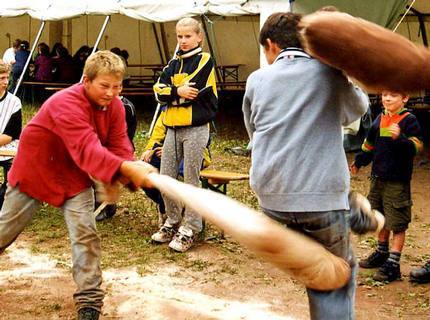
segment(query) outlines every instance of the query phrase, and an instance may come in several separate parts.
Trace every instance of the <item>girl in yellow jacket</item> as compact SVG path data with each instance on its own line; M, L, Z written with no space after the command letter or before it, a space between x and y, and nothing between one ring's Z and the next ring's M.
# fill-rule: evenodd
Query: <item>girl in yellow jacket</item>
M183 18L176 24L176 33L179 49L176 55L164 69L158 81L154 86L154 91L157 99L164 109L162 120L167 130L163 148L160 172L174 178L178 178L180 161L184 160L184 182L195 186L199 186L199 175L204 153L209 137L209 128L208 123L214 119L217 108L217 96L214 67L213 62L209 54L202 52L203 31L200 23L192 18ZM167 218L163 226L152 236L152 240L159 243L169 242L169 247L182 253L192 246L202 229L202 219L197 213L186 208L182 214L183 208L172 200L163 195L163 199L165 203Z

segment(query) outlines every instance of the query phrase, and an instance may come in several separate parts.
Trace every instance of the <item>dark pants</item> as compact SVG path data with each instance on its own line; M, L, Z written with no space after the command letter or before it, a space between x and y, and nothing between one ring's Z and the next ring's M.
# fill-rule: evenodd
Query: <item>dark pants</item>
M162 198L161 194L158 189L152 188L142 188L142 189L148 197L158 205L159 213L164 214L166 213L165 208L164 202ZM154 154L151 159L150 164L159 170L160 169L161 159Z
M3 205L5 193L6 193L7 185L8 179L7 181L7 176L12 164L12 159L8 160L2 161L0 161L0 167L3 167L3 174L4 178L3 182L0 186L0 210L2 206Z

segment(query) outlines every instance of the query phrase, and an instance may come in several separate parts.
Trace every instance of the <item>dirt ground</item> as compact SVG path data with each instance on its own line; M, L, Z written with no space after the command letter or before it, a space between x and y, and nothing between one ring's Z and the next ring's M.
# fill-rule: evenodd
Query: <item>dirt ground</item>
M195 261L204 264L204 268L183 268L171 261L160 263L143 273L138 271L138 266L132 268L104 270L104 288L107 293L102 319L173 319L178 320L205 319L309 319L306 294L302 286L281 272L242 249L232 258L226 258L219 243L207 241L187 253ZM357 319L430 319L430 285L415 285L408 282L408 275L411 269L430 259L430 210L428 206L430 202L430 165L417 166L412 184L414 205L413 210L413 222L409 231L401 263L403 280L386 285L373 282L370 277L373 271L359 270L356 309ZM47 256L31 254L28 246L34 239L23 236L0 257L0 319L75 319L72 297L74 285L70 272L70 266L61 264ZM368 186L368 168L352 179L352 187L366 193ZM357 255L362 256L369 252L372 238L354 236ZM227 272L217 273L221 265Z

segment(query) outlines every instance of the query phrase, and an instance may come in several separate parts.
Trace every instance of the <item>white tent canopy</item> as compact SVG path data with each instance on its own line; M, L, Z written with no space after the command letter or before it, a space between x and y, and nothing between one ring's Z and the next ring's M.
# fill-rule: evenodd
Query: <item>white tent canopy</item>
M263 10L267 10L274 5L277 6L281 5L284 9L289 7L289 0L270 1L258 0L250 0L246 1L242 0L199 0L195 1L191 0L108 0L101 1L81 0L15 0L8 2L3 0L0 4L0 17L12 17L27 14L33 18L46 21L53 21L67 19L77 17L83 15L103 15L122 14L137 19L154 22L163 22L177 20L183 17L196 15L209 14L214 14L228 16L258 14Z

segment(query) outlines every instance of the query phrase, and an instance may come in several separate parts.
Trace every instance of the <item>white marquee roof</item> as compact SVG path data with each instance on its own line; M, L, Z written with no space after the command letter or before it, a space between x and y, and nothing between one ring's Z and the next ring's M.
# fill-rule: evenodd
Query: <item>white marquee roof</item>
M14 0L12 1L1 1L0 6L0 17L12 17L27 14L36 19L48 21L66 19L88 14L93 15L103 15L122 14L133 18L142 20L160 22L177 20L183 17L203 14L234 15L257 14L261 12L262 8L276 4L282 3L285 7L289 0L268 1L260 0L191 0L105 0L101 1L87 0Z

